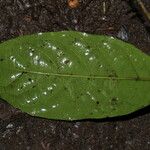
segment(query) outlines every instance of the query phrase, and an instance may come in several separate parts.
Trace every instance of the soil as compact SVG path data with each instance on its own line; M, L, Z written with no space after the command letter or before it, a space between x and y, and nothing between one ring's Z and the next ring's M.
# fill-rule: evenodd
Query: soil
M68 7L67 0L0 0L0 40L1 42L18 36L40 32L70 30L75 30L90 33L112 35L115 37L121 38L126 41L133 44L146 53L150 55L150 39L149 20L145 17L138 5L135 5L129 0L79 0L80 3L78 7L72 9ZM75 122L55 121L36 117L32 117L14 108L4 101L0 99L0 150L111 150L150 150L150 106L144 109L130 115L116 118L99 120L88 120ZM142 0L149 12L150 10L150 5L149 0ZM103 8L104 4L105 1L106 9Z

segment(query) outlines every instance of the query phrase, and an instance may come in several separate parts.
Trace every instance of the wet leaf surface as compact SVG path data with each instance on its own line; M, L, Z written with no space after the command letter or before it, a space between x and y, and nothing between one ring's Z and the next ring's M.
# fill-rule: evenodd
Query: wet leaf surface
M0 97L4 99L17 108L32 115L52 119L69 120L73 120L95 118L103 118L124 115L142 108L150 104L150 57L142 52L132 45L116 39L110 36L106 36L92 35L85 33L69 31L64 31L62 32L40 33L35 35L23 36L0 44L0 74L3 74L0 79Z

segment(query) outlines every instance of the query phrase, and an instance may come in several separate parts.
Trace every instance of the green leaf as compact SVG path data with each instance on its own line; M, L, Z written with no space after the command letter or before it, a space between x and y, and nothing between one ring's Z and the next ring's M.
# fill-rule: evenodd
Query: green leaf
M32 115L51 119L70 120L75 120L91 118L101 118L117 116L128 114L146 106L150 105L150 57L142 52L132 45L108 36L90 35L85 33L66 31L62 32L54 32L20 37L0 44L0 98L6 100L15 107L21 109L22 111Z

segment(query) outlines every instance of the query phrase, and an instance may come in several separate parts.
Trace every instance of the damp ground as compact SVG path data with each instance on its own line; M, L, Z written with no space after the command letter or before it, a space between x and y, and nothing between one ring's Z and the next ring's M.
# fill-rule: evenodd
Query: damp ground
M79 0L80 4L77 8L72 9L68 7L67 0L0 0L0 42L22 35L31 34L41 32L56 31L69 30L73 30L96 34L100 34L111 35L122 39L134 45L149 55L150 53L150 27L148 19L137 5L128 0ZM150 150L150 108L148 107L128 116L110 119L98 120L89 120L73 122L56 121L34 117L32 117L14 108L4 101L0 99L0 149L3 150L76 150L132 150ZM148 11L150 11L150 7L149 0L142 0Z

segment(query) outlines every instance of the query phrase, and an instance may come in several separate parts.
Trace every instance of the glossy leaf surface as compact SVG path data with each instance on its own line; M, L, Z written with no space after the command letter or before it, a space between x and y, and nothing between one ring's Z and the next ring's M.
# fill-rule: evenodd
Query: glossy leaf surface
M126 43L112 37L105 36L91 35L85 33L66 31L62 32L54 32L25 36L10 40L0 44L0 98L4 99L17 108L32 115L51 119L70 120L75 120L91 118L103 118L124 115L133 112L150 104L150 57L142 52L132 45Z

